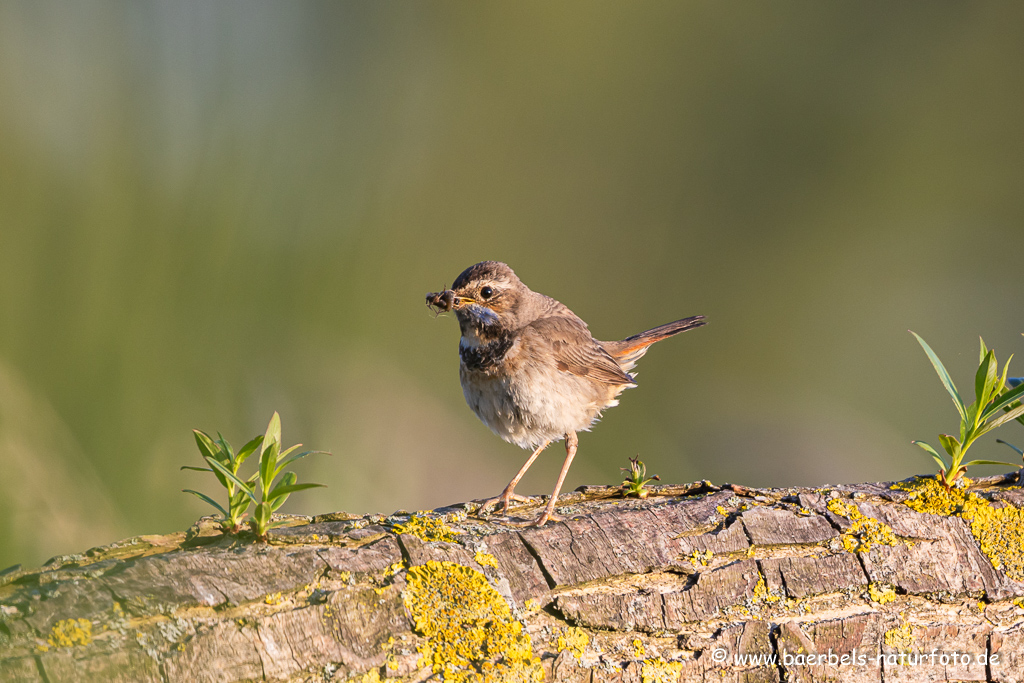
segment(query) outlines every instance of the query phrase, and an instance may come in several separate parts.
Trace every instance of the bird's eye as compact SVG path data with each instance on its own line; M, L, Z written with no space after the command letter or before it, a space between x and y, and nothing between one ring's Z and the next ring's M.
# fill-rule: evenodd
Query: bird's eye
M480 290L480 294L481 298L485 299L489 299L494 293L493 289L489 286L485 286Z

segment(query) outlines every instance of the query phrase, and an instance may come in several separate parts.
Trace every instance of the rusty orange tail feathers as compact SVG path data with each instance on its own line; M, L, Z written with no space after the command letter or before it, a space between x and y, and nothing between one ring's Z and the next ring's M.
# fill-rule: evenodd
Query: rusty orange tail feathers
M605 349L621 364L632 363L645 353L647 348L654 343L680 333L707 324L703 316L698 315L665 324L629 337L620 341L608 342L603 342Z

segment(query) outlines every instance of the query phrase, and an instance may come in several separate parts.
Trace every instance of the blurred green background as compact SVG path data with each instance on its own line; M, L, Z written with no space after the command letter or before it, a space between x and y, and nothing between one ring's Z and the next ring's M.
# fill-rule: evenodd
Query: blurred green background
M600 339L616 339L683 316L705 314L710 325L657 346L640 364L639 385L587 435L565 486L614 482L634 454L669 483L705 478L763 485L899 479L933 466L909 440L956 429L956 412L908 328L927 338L964 389L971 387L979 334L1003 357L1024 352L1021 263L1024 248L1024 5L987 3L431 2L23 2L0 3L0 564L34 563L126 536L183 529L208 509L180 488L217 489L181 464L200 464L190 429L219 430L236 445L261 432L274 409L282 414L285 441L334 452L302 462L300 477L330 486L294 496L284 509L308 514L428 508L498 493L528 454L495 438L464 405L458 381L457 326L452 316L432 317L422 299L479 259L505 260L532 287L573 307ZM556 446L533 468L518 490L549 494L564 453ZM990 436L971 451L974 457L1016 458ZM1001 436L1024 443L1024 429L1010 424Z

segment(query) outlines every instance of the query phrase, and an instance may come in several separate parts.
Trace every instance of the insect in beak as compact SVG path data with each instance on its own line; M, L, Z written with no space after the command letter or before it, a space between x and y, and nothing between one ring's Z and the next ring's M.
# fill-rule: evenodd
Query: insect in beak
M472 299L465 298L456 296L453 290L447 288L442 291L437 293L428 293L426 296L426 305L430 308L435 311L435 315L455 309L464 304L472 302Z

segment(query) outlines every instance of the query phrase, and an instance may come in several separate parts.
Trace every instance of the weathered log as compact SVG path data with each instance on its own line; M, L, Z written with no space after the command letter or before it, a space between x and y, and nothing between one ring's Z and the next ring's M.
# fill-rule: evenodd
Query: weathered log
M261 544L248 535L224 536L209 518L179 535L141 537L50 561L40 570L11 569L0 575L0 681L362 681L486 680L613 681L1024 681L1024 495L1014 475L975 482L971 492L943 490L932 478L885 484L761 490L707 484L653 487L648 499L624 499L615 487L583 487L561 499L564 521L537 528L515 526L509 518L477 519L473 502L423 513L357 517L343 513L291 520ZM512 513L529 517L542 502L536 499Z

